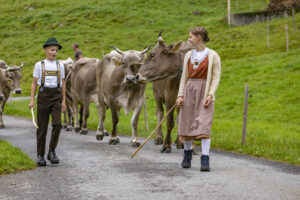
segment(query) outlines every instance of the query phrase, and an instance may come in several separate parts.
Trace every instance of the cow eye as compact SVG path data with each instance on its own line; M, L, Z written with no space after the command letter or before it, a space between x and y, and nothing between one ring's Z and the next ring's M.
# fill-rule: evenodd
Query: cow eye
M155 57L155 55L156 54L152 53L150 55L151 58Z

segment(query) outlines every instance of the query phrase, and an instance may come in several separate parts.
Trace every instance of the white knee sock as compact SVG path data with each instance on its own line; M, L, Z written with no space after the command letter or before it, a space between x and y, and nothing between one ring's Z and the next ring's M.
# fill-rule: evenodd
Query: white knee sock
M192 148L193 140L188 140L190 141L184 141L184 150L188 151L186 150L192 150Z
M201 141L202 151L202 155L209 155L210 147L210 145L211 139L202 139Z

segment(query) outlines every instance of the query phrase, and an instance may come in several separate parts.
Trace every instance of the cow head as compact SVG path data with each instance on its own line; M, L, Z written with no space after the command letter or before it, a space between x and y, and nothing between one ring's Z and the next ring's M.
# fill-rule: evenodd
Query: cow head
M22 93L22 89L20 87L20 80L22 75L21 74L21 70L23 66L23 62L20 66L10 66L6 69L5 70L5 75L7 82L6 86L16 94L20 94Z
M4 92L5 88L10 88L8 89L12 88L13 84L14 84L13 80L9 79L11 78L6 77L6 73L5 69L0 68L0 104L2 104L4 100L5 96L4 97Z
M147 48L142 51L137 51L133 50L127 51L124 52L119 49L115 47L114 46L115 51L120 55L118 56L113 56L112 58L112 62L113 62L115 66L123 67L125 76L123 82L123 83L131 85L134 84L141 83L141 80L138 74L137 74L142 64L143 64L146 52L150 49L149 45Z
M191 49L186 42L179 41L173 44L167 45L164 41L162 37L160 31L159 35L158 40L155 47L151 50L145 62L141 67L139 72L140 76L147 79L147 81L153 81L168 78L173 78L181 74L180 70L183 62L184 56L187 51L186 49Z
M73 64L74 64L74 60L73 62L72 58L69 57L68 59L64 60L60 60L60 62L64 65L65 69L66 78L67 78L67 74L68 76L70 71L71 72Z

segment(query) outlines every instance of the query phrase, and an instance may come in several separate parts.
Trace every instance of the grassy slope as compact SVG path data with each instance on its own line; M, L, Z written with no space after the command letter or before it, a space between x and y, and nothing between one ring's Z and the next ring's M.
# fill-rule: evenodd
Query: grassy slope
M0 139L0 175L10 173L27 169L32 169L36 167L35 163L26 155L19 149L13 146L7 142Z
M163 29L163 36L167 43L186 39L188 30L195 25L202 25L208 29L211 39L208 45L219 53L222 59L222 78L217 94L213 132L212 146L228 150L232 150L289 162L300 164L300 146L299 112L300 96L299 92L300 86L299 80L300 76L300 30L292 31L291 27L289 32L290 44L290 52L285 53L285 23L292 27L292 18L274 20L269 23L270 33L270 48L266 49L265 23L239 27L229 27L223 23L227 8L226 1L217 1L203 0L199 1L169 0L160 1L156 0L127 0L123 1L111 0L61 1L35 1L31 0L17 1L8 1L0 0L0 58L10 63L26 62L22 84L24 95L29 95L32 72L34 63L44 57L41 46L47 37L55 35L64 47L59 55L59 59L64 59L73 55L71 44L76 41L80 43L85 56L101 58L103 50L107 54L111 49L111 45L116 45L121 49L142 49L148 44L155 44L158 32ZM240 146L243 112L244 83L248 83L252 96L249 100L247 147ZM239 9L235 10L235 2L231 3L233 12L248 12L252 1L253 11L260 10L266 6L266 1L258 0L246 0L239 3ZM146 92L147 96L149 123L153 129L156 123L155 114L155 105L150 83ZM7 113L23 115L27 110L27 102L22 101L7 108ZM130 134L129 117L122 115L120 121L119 132ZM89 127L95 128L97 123L96 111L92 111ZM146 136L149 132L144 131L143 120L140 120L139 131L141 135ZM296 14L296 21L299 28L300 14ZM192 11L200 11L201 15L193 15ZM33 11L28 11L25 7L34 7ZM15 111L24 105L24 111ZM106 126L110 129L109 119Z

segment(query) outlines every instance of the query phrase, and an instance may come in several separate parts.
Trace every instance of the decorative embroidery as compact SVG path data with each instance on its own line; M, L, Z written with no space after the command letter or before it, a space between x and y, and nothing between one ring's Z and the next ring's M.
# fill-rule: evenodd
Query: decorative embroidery
M195 48L192 52L191 59L191 64L193 64L193 68L194 70L198 68L201 63L206 57L208 54L209 49L207 47L202 51L196 51Z

